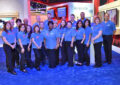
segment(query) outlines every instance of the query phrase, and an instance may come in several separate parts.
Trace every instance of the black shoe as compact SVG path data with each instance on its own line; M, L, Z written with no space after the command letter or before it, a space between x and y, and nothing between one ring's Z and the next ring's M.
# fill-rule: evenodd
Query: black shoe
M36 70L39 71L40 71L40 67L37 67Z
M109 64L111 64L110 60L108 63Z
M89 66L90 66L90 63L87 63L84 65Z
M9 71L8 69L8 72L14 75L16 75L18 74L14 71Z
M97 66L99 65L95 65L94 68L99 68L103 66L101 65Z
M25 69L20 70L25 73L27 73L27 70Z

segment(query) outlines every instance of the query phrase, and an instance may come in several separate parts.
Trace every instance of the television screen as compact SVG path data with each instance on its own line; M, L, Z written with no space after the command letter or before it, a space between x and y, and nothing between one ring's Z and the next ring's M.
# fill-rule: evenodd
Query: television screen
M113 21L117 26L117 9L110 9L112 10L107 10L107 12L110 16L110 20Z
M51 9L46 12L49 13L50 13L53 19L54 15L54 9Z
M63 8L59 8L57 9L58 13L58 17L61 17L66 16L66 7L61 7Z

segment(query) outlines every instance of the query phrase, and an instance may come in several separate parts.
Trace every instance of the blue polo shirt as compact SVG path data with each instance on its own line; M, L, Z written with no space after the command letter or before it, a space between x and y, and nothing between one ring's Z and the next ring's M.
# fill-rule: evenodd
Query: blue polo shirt
M80 27L82 28L80 28L77 30L76 31L76 35L75 39L78 40L82 40L84 36L85 32L84 28Z
M17 38L21 40L22 45L27 45L28 43L28 33L26 33L21 31L19 32L18 33ZM18 43L19 45L19 42Z
M65 28L61 27L60 29L59 27L59 30L60 37L61 39L66 30L66 26Z
M72 41L72 37L75 37L76 33L75 34L75 29L70 28L66 28L64 35L65 34L64 40L67 41Z
M76 22L75 19L73 23L72 21L72 28L75 29L76 29L77 20Z
M49 30L48 22L50 21L46 20L44 22L44 26L45 30ZM52 18L51 21L53 21Z
M80 20L84 23L86 19L85 17L82 21L82 19L79 19L77 22Z
M2 33L2 37L5 37L8 42L10 43L14 43L16 38L15 33L13 31L9 30L8 29L8 33L4 31Z
M94 25L93 27L92 34L92 38L96 37L99 33L99 31L102 31L102 27L101 24L97 24L99 25ZM94 43L98 43L103 41L102 35L94 41Z
M56 29L51 29L53 30L47 30L44 36L44 37L46 41L46 48L49 49L55 49L55 48L57 44L57 38L61 37L59 36L59 32L58 34Z
M38 46L41 46L44 39L43 35L41 34L43 33L32 33L31 38L34 38L34 40ZM37 48L33 42L32 44L32 48L36 49Z
M86 37L84 43L86 45L88 43L90 34L92 34L92 30L91 27L86 27L85 30L85 35ZM89 43L90 45L90 42Z
M113 35L113 33L116 29L116 28L115 24L111 21L109 20L106 24L104 20L102 23L101 22L103 29L103 35Z
M19 30L19 28L17 26L13 28L14 33L15 33L17 43L18 45L18 41L17 37Z

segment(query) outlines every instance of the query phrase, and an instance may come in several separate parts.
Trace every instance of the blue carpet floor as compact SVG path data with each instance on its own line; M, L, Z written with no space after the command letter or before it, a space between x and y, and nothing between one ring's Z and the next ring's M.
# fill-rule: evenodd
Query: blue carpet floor
M43 68L41 65L41 71L39 71L39 72L34 69L30 70L32 69L27 68L28 72L29 73L23 73L18 69L16 68L17 75L12 75L6 72L5 59L5 57L4 52L2 48L0 48L0 85L120 85L120 54L113 52L113 63L111 65L105 64L103 64L103 67L99 68L93 68L93 66L84 66L80 67L76 66L72 67L67 67L67 65L61 66L56 67L58 68L52 69L48 68L48 65L45 65ZM102 53L103 59L104 61L104 53L102 48Z

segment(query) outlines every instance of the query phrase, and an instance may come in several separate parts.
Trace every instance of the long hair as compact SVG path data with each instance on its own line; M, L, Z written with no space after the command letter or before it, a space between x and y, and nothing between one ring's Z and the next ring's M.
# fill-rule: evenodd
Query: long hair
M35 29L37 26L39 29L38 33L39 31L40 33L40 27L37 25L35 25L33 29L34 34L36 32Z
M25 29L24 32L27 33L26 26L25 24L21 24L19 27L19 32L21 28L23 25Z
M65 20L63 20L60 22L64 21L65 23L65 25L64 26L60 25L60 30L62 27L65 28L67 23Z
M8 32L6 26L8 23L10 25L10 29L12 32L12 26L10 22L8 21L9 22L5 22L4 25L3 29L7 34Z
M91 21L88 19L87 18L84 22L84 28L86 28L85 24L88 20L89 25L87 26L91 27Z
M79 20L76 25L76 30L80 29L79 28L78 24L79 24L80 21L82 23L82 27L83 27L83 23L82 20Z
M26 29L27 31L27 27L30 27L30 32L28 34L28 38L30 38L32 33L32 29L31 25L27 25Z

